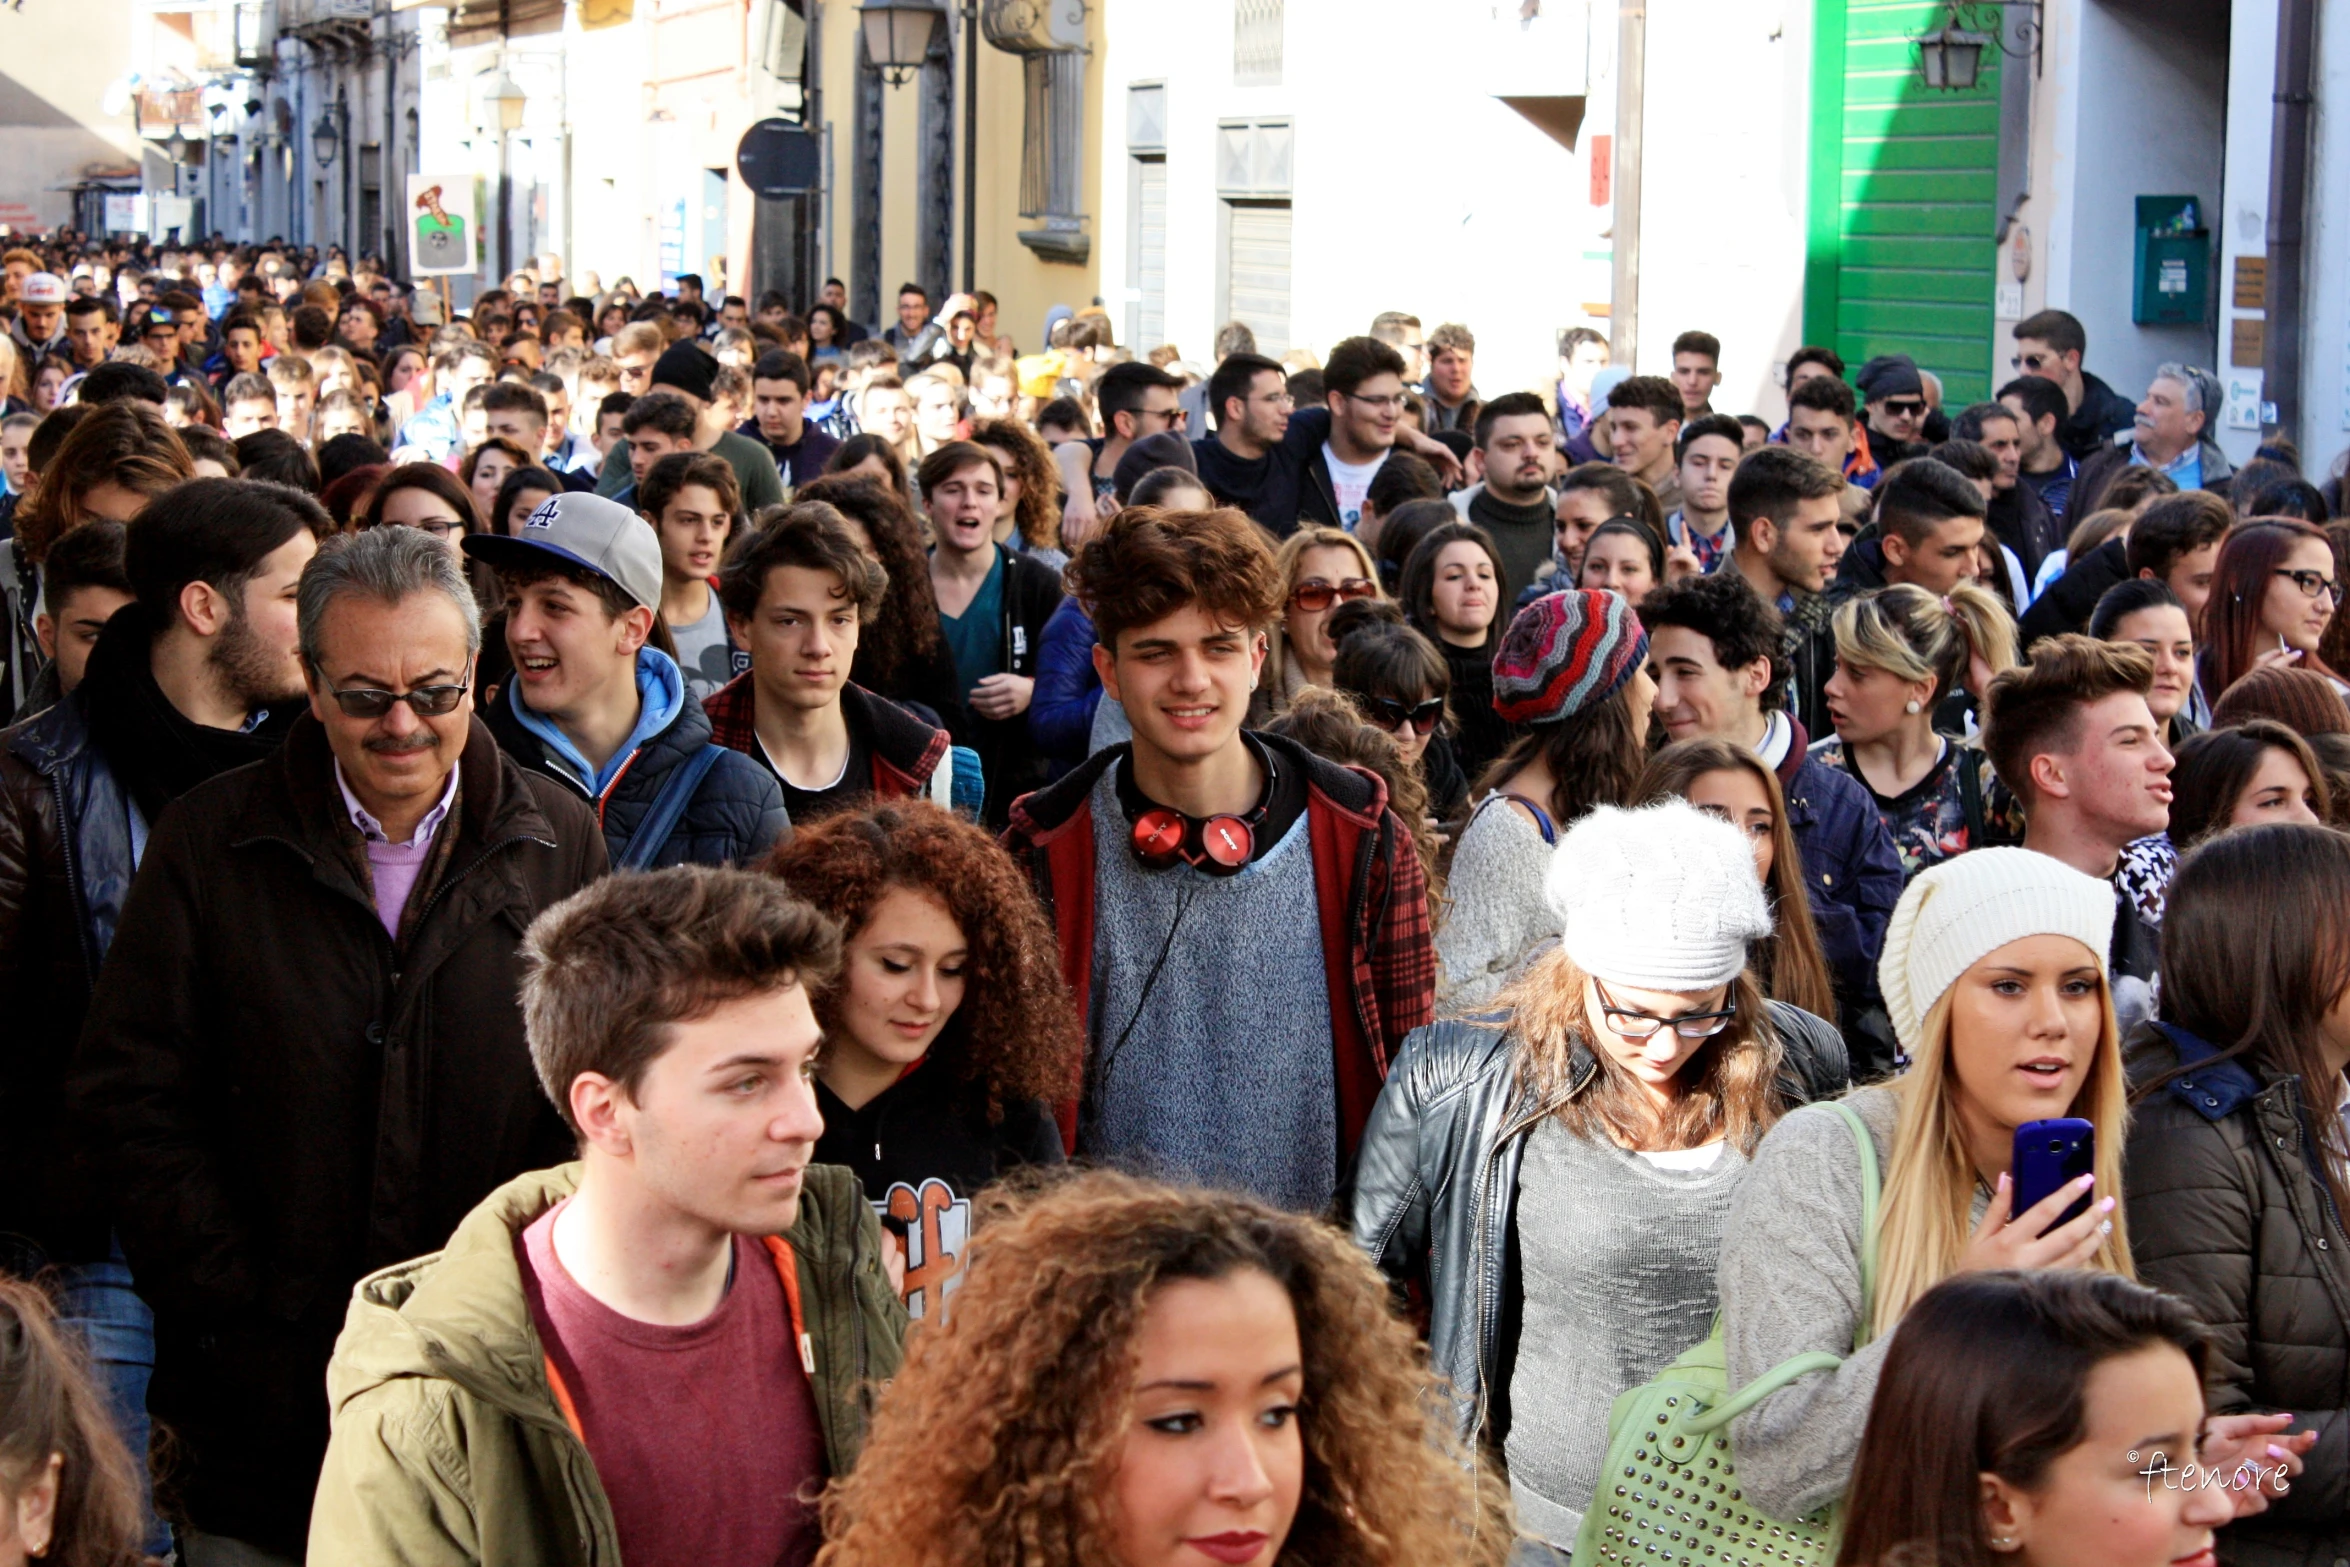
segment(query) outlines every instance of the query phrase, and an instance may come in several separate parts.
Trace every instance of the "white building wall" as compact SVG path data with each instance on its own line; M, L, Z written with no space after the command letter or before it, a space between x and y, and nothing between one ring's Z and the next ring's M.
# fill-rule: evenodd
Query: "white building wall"
M1672 339L1685 329L1703 329L1722 339L1724 383L1713 402L1723 412L1756 413L1776 423L1784 417L1783 362L1801 342L1805 258L1812 25L1809 0L1650 0L1645 83L1645 169L1642 207L1638 371L1669 374Z
M2258 445L2264 378L2259 365L2232 365L2232 322L2239 317L2264 323L2265 310L2234 306L2232 282L2238 257L2265 257L2277 10L2276 0L2235 0L2231 16L2223 196L2213 224L2221 231L2214 372L2228 389L2228 405L2212 433L2237 464L2249 458Z
M1591 203L1594 137L1614 135L1617 14L1610 0L1542 6L1549 43L1515 31L1522 7L1489 0L1288 0L1282 85L1233 86L1233 0L1107 0L1101 65L1107 95L1101 240L1105 301L1124 332L1132 222L1124 98L1133 83L1167 84L1167 339L1204 366L1217 324L1220 228L1214 152L1219 120L1286 117L1295 125L1292 344L1322 354L1388 308L1416 313L1427 327L1462 320L1478 335L1477 384L1486 395L1537 386L1553 373L1556 332L1579 324L1607 330L1613 208ZM1651 0L1638 368L1663 374L1677 333L1701 327L1724 342L1722 407L1781 415L1780 364L1800 341L1810 40L1808 0ZM1583 95L1586 113L1571 148L1502 101L1520 94Z
M1608 211L1588 203L1590 137L1611 127L1587 115L1572 151L1487 91L1488 86L1560 96L1586 93L1584 7L1569 2L1544 5L1540 24L1568 35L1541 56L1558 68L1536 83L1509 54L1508 28L1520 7L1483 0L1288 0L1282 85L1234 87L1232 0L1106 0L1100 64L1105 90L1100 273L1113 319L1124 332L1130 237L1126 94L1132 83L1167 84L1167 339L1205 366L1215 333L1220 201L1214 164L1219 120L1286 117L1294 124L1291 344L1321 354L1389 308L1416 313L1427 327L1462 320L1478 335L1477 385L1487 394L1536 385L1554 364L1555 332L1571 325L1601 325L1583 306L1606 303ZM1602 4L1588 25L1612 46L1613 8Z
M2318 65L2311 136L2309 209L2304 238L2305 273L2302 414L2298 435L2305 468L2312 476L2341 471L2338 461L2350 439L2350 129L2350 63L2350 19L2339 0L2322 6L2317 31ZM2260 83L2263 108L2273 82L2273 73Z

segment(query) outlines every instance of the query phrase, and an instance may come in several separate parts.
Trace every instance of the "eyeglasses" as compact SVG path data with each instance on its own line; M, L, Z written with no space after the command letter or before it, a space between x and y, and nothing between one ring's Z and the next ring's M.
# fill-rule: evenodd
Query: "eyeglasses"
M1361 396L1356 393L1343 394L1353 401L1359 402L1379 411L1399 411L1404 407L1405 400L1402 394L1391 394L1377 397Z
M1367 579L1347 578L1334 585L1323 579L1309 578L1299 583L1292 591L1289 601L1290 607L1308 612L1319 612L1330 608L1334 602L1373 598L1377 592L1376 585Z
M328 689L345 715L355 719L381 719L395 703L405 702L418 717L442 717L453 711L470 686L469 682L418 687L402 694L373 688Z
M1180 407L1167 410L1135 410L1137 421L1145 419L1165 419L1167 423L1166 428L1184 428L1187 424L1189 410Z
M1262 396L1248 398L1251 403L1260 403L1275 407L1295 407L1296 401L1295 396L1285 390Z
M1409 706L1391 698L1371 696L1357 696L1356 700L1369 710L1373 720L1379 727L1393 731L1408 723L1417 734L1425 736L1433 733L1445 710L1445 699L1440 697Z
M374 524L378 526L408 526L438 539L445 539L453 532L463 532L461 523L451 518L430 518L418 521L405 523Z
M2274 571L2274 575L2291 579L2304 597L2314 600L2322 595L2338 603L2340 599L2340 587L2335 581L2314 570L2291 570L2279 568Z
M2039 353L2011 355L2011 368L2029 372L2035 372L2053 360L2054 355Z
M1670 1019L1617 1007L1610 1000L1604 985L1594 975L1593 982L1601 998L1603 1011L1612 1030L1620 1037L1632 1040L1647 1039L1669 1025L1681 1038L1696 1039L1710 1037L1722 1031L1735 1014L1734 1004L1716 1012L1693 1013ZM1734 1003L1734 990L1729 994Z
M1890 416L1897 417L1919 417L1926 411L1926 402L1921 398L1916 399L1888 399L1883 405Z

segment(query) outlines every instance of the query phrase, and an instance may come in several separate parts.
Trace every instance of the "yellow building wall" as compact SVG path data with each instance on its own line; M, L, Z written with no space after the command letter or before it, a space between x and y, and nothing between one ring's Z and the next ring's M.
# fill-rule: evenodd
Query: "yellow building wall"
M1023 61L982 41L979 52L976 258L975 283L1000 301L999 332L1013 337L1024 353L1041 347L1043 314L1055 303L1081 308L1099 295L1098 232L1092 257L1082 266L1045 262L1020 243L1019 185L1024 130ZM848 280L855 298L855 235L873 216L855 211L855 103L859 86L856 8L849 0L819 0L822 114L831 129L832 224L829 271ZM894 322L895 290L901 282L917 278L915 228L918 134L918 88L912 84L884 88L880 276L876 279L881 329ZM1085 98L1083 197L1086 214L1099 222L1103 91L1099 70L1089 70ZM952 286L961 280L962 218L958 209L953 226ZM963 163L961 105L957 102L954 178L960 195ZM1089 17L1089 40L1098 45L1099 7Z

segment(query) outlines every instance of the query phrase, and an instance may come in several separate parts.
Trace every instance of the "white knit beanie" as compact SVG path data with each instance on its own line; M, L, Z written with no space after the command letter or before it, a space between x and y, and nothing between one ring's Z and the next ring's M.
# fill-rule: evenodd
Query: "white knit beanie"
M1606 983L1653 991L1705 991L1735 979L1746 967L1750 944L1771 934L1772 920L1747 839L1738 828L1676 797L1634 810L1599 806L1569 829L1556 848L1546 876L1546 901L1563 922L1562 949L1579 968Z
M2001 946L2029 936L2052 934L2074 937L2090 950L2101 973L2106 967L2116 911L2114 887L2036 851L2004 847L1973 850L1933 866L1909 883L1889 922L1879 964L1880 985L1900 1046L1913 1055L1919 1049L1923 1018L1968 967Z

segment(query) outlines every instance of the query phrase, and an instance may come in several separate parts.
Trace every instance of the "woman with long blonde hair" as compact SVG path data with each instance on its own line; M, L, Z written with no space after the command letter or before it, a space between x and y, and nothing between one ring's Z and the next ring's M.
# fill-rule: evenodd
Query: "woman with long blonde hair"
M1602 1478L1611 1405L1705 1337L1715 1311L1722 1228L1756 1147L1789 1107L1840 1093L1847 1083L1846 1050L1830 1025L1763 997L1750 963L1772 920L1745 835L1722 819L1673 797L1632 811L1601 805L1568 829L1549 861L1545 890L1560 944L1497 997L1490 1013L1415 1030L1386 1081L1361 1143L1352 1211L1355 1238L1395 1280L1428 1302L1430 1358L1451 1395L1456 1428L1504 1457L1521 1530L1559 1553L1571 1549Z
M1101 1171L1029 1195L989 1194L951 1312L913 1334L907 1362L883 1394L855 1469L826 1493L823 1567L1177 1567L1214 1560L1240 1567L1500 1567L1512 1544L1498 1490L1454 1436L1428 1388L1411 1330L1393 1313L1382 1278L1339 1231L1238 1196L1179 1190Z
M1669 745L1652 757L1633 792L1637 804L1677 796L1739 829L1749 842L1772 911L1774 930L1755 944L1750 962L1763 993L1833 1024L1838 1018L1833 988L1802 883L1803 869L1776 772L1749 749L1715 737L1696 737Z
M1249 714L1249 727L1258 727L1284 710L1292 696L1307 685L1332 686L1337 649L1326 631L1329 617L1341 602L1384 597L1375 563L1368 549L1354 536L1336 528L1302 526L1280 544L1275 561L1284 592L1282 617L1270 628L1268 652Z
M1911 881L1889 925L1878 973L1896 1038L1915 1063L1901 1078L1853 1093L1848 1102L1870 1131L1883 1187L1876 1232L1863 1237L1861 1156L1846 1120L1823 1109L1792 1113L1766 1137L1732 1206L1719 1273L1730 1386L1741 1387L1797 1355L1818 1350L1845 1359L1834 1369L1808 1373L1757 1403L1730 1427L1741 1486L1766 1516L1793 1520L1841 1496L1854 1463L1891 1332L1912 1303L1943 1278L1981 1270L2091 1267L2128 1276L2133 1270L2119 1203L2127 1092L2105 963L2116 909L2111 885L2030 850L1990 847L1943 862ZM2095 1127L2094 1176L2070 1183L2019 1216L2011 1212L2011 1158L2016 1128L2033 1120L2081 1117ZM2085 1211L2060 1223L2070 1205L2085 1199Z

